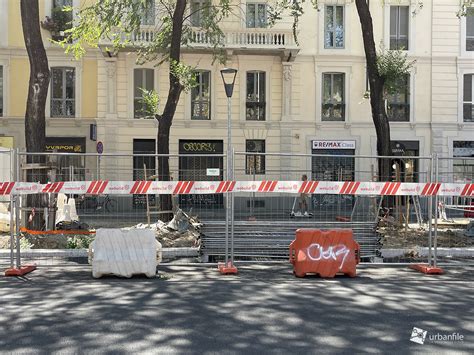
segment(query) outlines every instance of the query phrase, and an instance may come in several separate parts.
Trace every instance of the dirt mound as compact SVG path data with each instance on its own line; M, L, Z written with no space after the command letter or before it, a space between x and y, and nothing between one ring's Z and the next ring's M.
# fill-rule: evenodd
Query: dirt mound
M428 232L426 229L410 229L405 230L405 228L379 228L378 231L383 237L382 242L384 249L397 248L413 248L417 246L422 247L429 247ZM474 238L467 237L464 235L465 229L459 228L461 229L449 229L439 228L438 231L437 241L438 247L445 247L449 248L458 247L470 247L474 246Z

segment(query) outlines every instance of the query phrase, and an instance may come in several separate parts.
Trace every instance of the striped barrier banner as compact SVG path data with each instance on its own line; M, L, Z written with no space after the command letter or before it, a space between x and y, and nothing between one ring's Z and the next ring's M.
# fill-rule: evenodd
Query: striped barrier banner
M110 194L124 195L143 194L217 194L234 192L239 193L247 192L252 193L281 193L304 194L331 194L373 196L451 196L474 197L474 183L411 183L389 182L345 182L323 181L181 181L106 181L57 182L44 184L21 182L0 182L0 195L46 193L87 194L93 195Z

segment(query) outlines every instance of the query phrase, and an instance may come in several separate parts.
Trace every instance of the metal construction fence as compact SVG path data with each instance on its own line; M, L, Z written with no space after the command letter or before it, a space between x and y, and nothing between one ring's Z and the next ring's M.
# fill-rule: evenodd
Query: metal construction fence
M63 193L69 198L73 198L78 221L89 230L100 228L146 226L154 223L166 213L180 209L190 216L195 216L203 225L200 231L200 251L205 259L218 260L231 254L240 259L280 259L288 257L288 246L297 228L351 228L361 247L361 255L364 261L373 261L382 256L381 250L384 238L378 231L382 221L388 229L426 228L419 247L428 247L430 260L435 254L438 218L448 221L472 217L474 158L465 158L462 162L454 158L403 156L378 157L374 156L234 152L231 160L233 169L230 178L226 169L227 158L225 154L179 154L161 155L153 154L29 153L9 150L0 152L0 191L0 201L8 228L2 228L16 241L9 246L20 248L20 227L30 228L39 219L43 219L40 229L53 230L57 226L58 193ZM389 166L391 172L383 180L393 184L378 183L380 163L383 159ZM172 195L171 206L163 206L163 195ZM73 238L91 239L91 234L86 233ZM29 187L44 198L34 199ZM232 217L227 223L225 218L228 205ZM234 237L229 251L229 235ZM28 180L34 185L25 185ZM18 185L4 185L9 182Z

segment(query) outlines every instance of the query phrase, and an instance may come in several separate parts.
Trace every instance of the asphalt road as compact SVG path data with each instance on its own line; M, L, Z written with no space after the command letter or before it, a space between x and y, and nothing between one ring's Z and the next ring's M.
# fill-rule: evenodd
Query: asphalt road
M153 279L138 277L123 279L112 277L94 280L87 266L50 267L38 270L24 278L0 278L0 353L210 353L260 353L310 354L317 353L474 353L474 299L473 266L449 266L446 275L438 276L423 275L403 267L361 267L357 278L322 279L314 277L295 279L288 264L264 266L241 266L239 276L220 276L214 267L190 265L160 266L160 277ZM429 331L423 345L409 341L413 326ZM428 338L437 333L463 335L463 341L435 341Z

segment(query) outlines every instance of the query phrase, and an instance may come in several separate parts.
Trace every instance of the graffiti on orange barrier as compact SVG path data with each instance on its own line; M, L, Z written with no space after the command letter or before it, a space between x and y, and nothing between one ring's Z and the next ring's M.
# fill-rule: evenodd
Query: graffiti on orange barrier
M332 260L337 261L338 257L342 256L340 263L339 269L342 269L347 257L350 253L350 251L345 245L341 244L334 246L327 246L326 248L317 243L314 243L307 247L306 253L309 259L313 261L318 261L322 259L325 260Z

